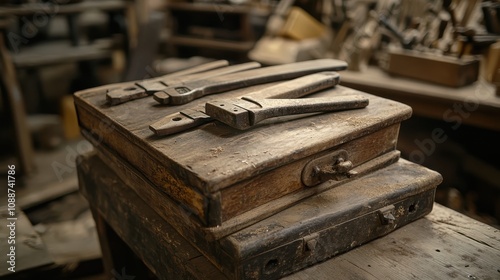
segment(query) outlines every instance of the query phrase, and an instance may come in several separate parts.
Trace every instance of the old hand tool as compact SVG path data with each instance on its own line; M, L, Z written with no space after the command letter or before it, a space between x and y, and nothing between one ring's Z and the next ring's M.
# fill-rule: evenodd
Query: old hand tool
M141 98L152 95L152 94L166 89L170 85L180 85L186 82L200 80L217 76L260 67L261 65L256 62L251 62L235 65L222 67L218 67L214 69L183 75L164 76L160 79L145 80L140 82L136 82L135 86L131 86L123 88L119 88L108 91L106 95L109 105L116 105L132 100Z
M305 96L324 89L330 88L338 84L340 75L335 72L322 72L308 75L288 81L247 94L247 96L262 98L297 98ZM150 129L157 135L169 135L201 125L212 120L210 116L205 113L205 108L204 104L197 107L169 115L150 125Z
M208 95L250 86L260 84L295 78L309 74L322 71L338 71L347 69L347 63L343 61L332 59L318 59L314 60L293 63L250 70L237 73L220 76L203 80L199 80L183 84L183 85L169 87L165 90L154 94L154 99L162 104L171 104L175 105L184 104L201 97Z
M242 130L248 129L257 123L266 119L274 117L298 114L331 111L338 111L363 108L367 106L369 102L367 98L361 95L351 95L347 96L339 96L331 98L282 99L257 99L249 97L243 97L237 100L229 100L211 101L206 103L206 114L232 127Z
M216 60L186 69L147 80L141 81L136 81L133 86L128 85L126 86L119 86L111 88L107 90L107 95L111 92L111 97L107 97L108 102L112 104L109 105L116 105L131 100L138 99L149 95L144 92L142 88L137 88L138 84L147 83L151 84L162 83L159 81L166 79L171 79L171 78L189 75L215 69L229 65L229 62L226 60ZM119 94L122 95L121 99ZM114 97L113 95L118 95Z

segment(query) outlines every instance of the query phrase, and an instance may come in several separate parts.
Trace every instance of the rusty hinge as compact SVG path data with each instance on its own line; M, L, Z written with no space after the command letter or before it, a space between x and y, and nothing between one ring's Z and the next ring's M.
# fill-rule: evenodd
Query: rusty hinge
M311 187L330 180L334 180L339 181L356 176L358 172L352 170L353 166L352 162L348 158L348 153L344 150L339 150L316 159L312 160L308 163L307 163L302 172L302 180L305 185Z

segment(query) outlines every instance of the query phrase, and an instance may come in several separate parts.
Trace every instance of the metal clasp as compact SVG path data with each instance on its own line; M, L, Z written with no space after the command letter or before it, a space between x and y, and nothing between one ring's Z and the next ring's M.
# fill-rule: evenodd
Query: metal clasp
M347 151L343 150L339 150L335 152L311 161L304 167L302 174L302 180L305 185L310 187L330 180L334 180L339 181L356 176L357 172L353 170L353 163L349 160Z
M395 215L395 209L394 205L389 205L378 210L378 214L382 225L385 225L394 224L395 220L396 220Z
M312 234L307 236L303 238L304 244L303 249L304 247L304 252L311 253L313 253L315 250L317 246L319 241L318 242L319 235L318 233L314 233Z

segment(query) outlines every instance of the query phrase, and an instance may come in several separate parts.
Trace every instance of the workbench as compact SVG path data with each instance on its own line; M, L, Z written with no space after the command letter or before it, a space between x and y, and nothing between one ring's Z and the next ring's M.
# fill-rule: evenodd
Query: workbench
M446 279L452 278L471 279L500 279L500 230L481 223L435 203L431 214L372 242L359 246L348 252L288 276L286 279ZM163 219L144 201L95 154L78 158L80 190L88 198L97 225L107 276L110 279L117 276L145 278L147 274L153 274L160 279L227 279L220 271L188 241L172 230L172 226ZM105 192L106 187L121 190L110 195Z
M456 88L437 85L408 78L392 76L377 68L371 66L360 72L346 71L342 72L341 79L341 84L345 86L404 103L412 107L415 115L434 119L451 123L453 125L460 120L465 124L496 131L500 131L500 97L495 95L495 87L491 84L481 79L473 84L467 86Z

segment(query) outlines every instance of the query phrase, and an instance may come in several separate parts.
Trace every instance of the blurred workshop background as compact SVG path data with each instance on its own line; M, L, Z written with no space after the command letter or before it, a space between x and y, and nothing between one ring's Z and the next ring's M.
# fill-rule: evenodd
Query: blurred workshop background
M93 220L85 200L79 195L75 163L76 155L92 150L92 146L80 136L72 95L76 91L106 84L152 78L217 59L228 59L232 64L256 60L265 66L321 58L336 58L349 62L348 71L341 72L341 84L408 104L413 108L413 117L402 124L398 145L403 157L437 171L445 178L437 190L436 201L483 222L499 228L500 214L500 13L500 1L456 0L360 0L356 1L288 0L277 1L269 0L176 0L1 0L0 5L0 116L1 120L0 147L0 172L7 175L8 165L16 164L17 205L23 212L23 228L17 231L33 232L30 247L45 246L47 251L39 252L31 267L19 268L33 274L40 265L58 275L72 278L98 274L100 267L100 253ZM2 192L0 196L4 202L7 193Z

